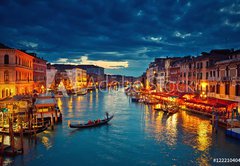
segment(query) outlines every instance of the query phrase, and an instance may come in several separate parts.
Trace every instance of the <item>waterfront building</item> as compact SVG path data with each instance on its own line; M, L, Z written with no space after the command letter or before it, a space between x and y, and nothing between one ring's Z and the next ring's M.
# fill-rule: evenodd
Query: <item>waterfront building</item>
M1 44L0 47L0 98L5 98L11 96L23 94L31 94L33 91L33 84L34 86L33 77L33 61L34 57L24 52L17 49L11 48Z
M180 68L180 62L182 61L176 60L174 61L172 61L170 66L169 69L169 83L170 89L168 90L173 91L177 91L178 86L177 88L176 84L179 82Z
M235 51L233 50L225 49L223 50L213 50L208 53L204 52L199 56L194 57L190 56L187 56L179 58L159 58L163 63L157 63L155 58L155 61L150 63L149 67L146 71L146 81L148 85L154 84L154 78L157 77L157 90L164 91L172 91L177 90L182 92L195 94L201 96L207 97L211 97L238 102L240 101L240 60L240 50ZM172 89L176 84L178 89Z
M196 62L195 64L196 59L195 57L187 56L182 58L181 58L179 62L180 63L179 76L178 86L179 90L183 91L184 92L196 92L196 88L195 88L197 80L196 67Z
M161 85L162 85L160 81L161 81L161 78L158 77L160 73L159 72L160 70L163 71L162 69L165 67L165 58L155 58L154 62L152 62L150 63L148 68L146 72L146 79L147 83L146 84L147 89L149 89L151 87L156 90L159 90Z
M93 65L77 65L77 67L81 69L86 70L88 77L89 86L94 86L94 83L97 87L101 81L104 81L104 68L99 66Z
M34 86L34 90L39 93L44 93L46 90L46 73L47 65L46 63L47 61L41 58L37 57L35 53L31 53L32 56L34 57L33 62L33 72Z
M46 77L46 85L47 91L52 90L54 90L56 88L55 85L55 76L57 72L57 69L53 66L51 64L47 64Z
M214 75L210 73L212 85L211 89L212 89L211 93L208 95L210 96L222 99L232 100L236 101L240 101L240 50L233 52L230 54L228 59L220 61L216 63L215 75Z
M87 84L87 78L88 78L86 70L84 70L75 65L70 65L58 64L50 65L49 63L47 71L47 80L49 81L48 85L51 85L48 87L52 87L50 89L57 91L59 87L59 86L63 85L68 92L72 92L76 90L78 90L82 88L86 88Z
M78 68L75 68L71 69L67 69L65 70L67 75L65 75L69 78L72 89L77 90L81 89L82 88L86 88L87 84L87 74L86 70L85 70Z

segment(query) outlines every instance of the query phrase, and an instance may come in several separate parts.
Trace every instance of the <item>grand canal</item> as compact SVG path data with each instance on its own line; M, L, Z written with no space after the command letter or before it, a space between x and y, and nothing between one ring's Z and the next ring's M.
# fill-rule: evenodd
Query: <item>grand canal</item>
M190 114L184 111L182 111L172 116L168 117L161 112L156 112L148 106L132 103L128 97L124 94L123 90L118 91L102 92L97 91L90 93L85 96L75 96L58 99L58 104L63 114L63 122L55 127L54 131L50 130L37 135L37 144L33 141L25 140L25 154L14 158L5 158L5 165L25 165L29 166L48 165L141 165L161 165L165 164L170 165L205 165L212 164L213 158L231 157L239 157L240 151L240 142L234 139L226 137L223 129L219 129L217 134L213 133L209 121L203 117ZM67 124L69 120L76 123L103 117L106 111L116 114L114 118L109 125L90 129L78 130L70 129Z

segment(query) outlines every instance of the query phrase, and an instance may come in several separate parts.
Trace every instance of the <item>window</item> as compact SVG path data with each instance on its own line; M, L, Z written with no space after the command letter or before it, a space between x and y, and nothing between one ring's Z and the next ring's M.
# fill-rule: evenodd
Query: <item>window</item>
M235 96L240 96L240 85L238 84L236 84L236 89L234 90L236 90L235 94L237 95Z
M219 77L220 72L218 67L217 72L217 77Z
M202 69L203 65L202 61L200 64L200 68Z
M209 66L209 62L207 60L206 64L206 68L210 67Z
M213 73L213 77L215 77L216 72L214 70Z
M230 88L229 83L226 83L225 86L225 95L229 95L229 90Z
M206 79L208 79L208 72L206 72Z
M216 89L216 93L219 94L220 94L220 86L221 85L217 84Z
M229 67L227 65L226 70L226 76L229 76Z
M240 65L238 65L237 68L237 77L240 77Z
M9 81L9 72L8 71L4 71L4 81L7 82Z
M190 65L192 64L189 64L189 68L190 70L192 66Z
M210 86L210 92L215 92L215 85L211 85L213 86Z
M4 64L9 64L9 55L6 54L4 57Z

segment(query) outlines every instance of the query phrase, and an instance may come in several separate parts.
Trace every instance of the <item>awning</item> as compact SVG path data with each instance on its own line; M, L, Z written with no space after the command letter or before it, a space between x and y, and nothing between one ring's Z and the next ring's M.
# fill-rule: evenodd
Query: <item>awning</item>
M34 105L35 105L36 108L45 107L52 107L56 105L56 100L53 98L37 98Z

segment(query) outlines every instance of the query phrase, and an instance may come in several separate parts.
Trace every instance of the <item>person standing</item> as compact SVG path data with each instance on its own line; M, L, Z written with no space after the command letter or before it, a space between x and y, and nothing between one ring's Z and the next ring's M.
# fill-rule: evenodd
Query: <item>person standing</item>
M109 119L109 113L107 111L106 114L107 119Z

